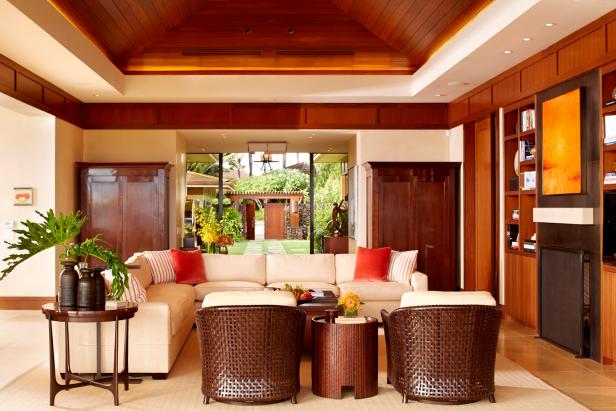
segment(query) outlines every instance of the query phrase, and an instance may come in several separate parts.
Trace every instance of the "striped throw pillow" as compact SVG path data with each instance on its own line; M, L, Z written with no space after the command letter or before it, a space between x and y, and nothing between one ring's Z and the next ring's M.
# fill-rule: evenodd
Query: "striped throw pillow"
M390 263L387 281L411 285L411 274L415 271L417 262L418 250L414 250L401 252L392 250L390 259Z
M121 301L136 303L142 303L147 302L147 295L146 291L136 278L136 276L133 276L129 271L128 276L128 287L125 287L124 291L120 300ZM105 282L105 287L108 294L111 288L112 279L111 270L107 270L103 273Z
M163 251L144 251L143 254L150 266L152 275L153 284L168 283L172 283L177 282L170 250L165 250Z

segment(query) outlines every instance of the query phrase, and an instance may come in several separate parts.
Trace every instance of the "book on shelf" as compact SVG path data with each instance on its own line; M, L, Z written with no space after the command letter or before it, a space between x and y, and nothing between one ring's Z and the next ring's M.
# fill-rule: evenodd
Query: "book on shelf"
M510 247L511 249L515 250L519 250L519 245L518 241L512 241Z
M340 317L336 317L335 322L337 324L359 324L366 323L366 317L362 316L352 317L342 317L338 316Z
M524 132L529 131L535 129L535 110L533 109L529 109L525 110L520 113L521 123L521 131Z
M520 161L524 161L533 160L535 159L535 141L531 140L527 141L522 140L524 141L520 141L519 146L520 144L519 151Z
M605 115L604 118L604 145L610 145L616 143L616 115Z
M616 172L606 172L604 178L604 184L616 184Z
M531 239L526 239L528 240L525 240L523 245L524 251L531 252L536 252L536 241Z
M536 171L526 171L528 172L523 172L523 185L522 190L535 190L536 188Z

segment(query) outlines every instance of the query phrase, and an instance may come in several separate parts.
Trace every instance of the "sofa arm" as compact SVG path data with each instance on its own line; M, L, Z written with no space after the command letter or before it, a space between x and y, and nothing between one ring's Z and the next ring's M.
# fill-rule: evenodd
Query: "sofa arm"
M425 274L418 271L416 271L412 273L411 278L411 286L413 287L413 291L428 291L428 276Z

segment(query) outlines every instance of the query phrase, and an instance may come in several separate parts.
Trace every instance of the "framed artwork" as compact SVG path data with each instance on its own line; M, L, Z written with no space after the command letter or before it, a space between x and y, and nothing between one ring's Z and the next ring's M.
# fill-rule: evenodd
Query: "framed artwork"
M33 205L33 189L29 187L15 187L13 190L13 201L15 206L26 206Z
M582 164L581 141L581 90L578 88L574 90L543 102L542 107L542 191L543 195L553 195L578 194L582 193Z
M353 166L348 171L348 236L353 239L355 239L357 234L357 217L358 195L358 166Z

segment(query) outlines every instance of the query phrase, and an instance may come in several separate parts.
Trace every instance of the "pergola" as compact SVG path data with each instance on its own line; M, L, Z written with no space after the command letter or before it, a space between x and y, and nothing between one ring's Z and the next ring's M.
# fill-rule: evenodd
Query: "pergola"
M302 199L304 194L300 191L290 192L276 191L278 192L249 192L231 191L224 194L228 198L233 202L238 202L243 199L260 200L284 200L295 201L299 203Z

